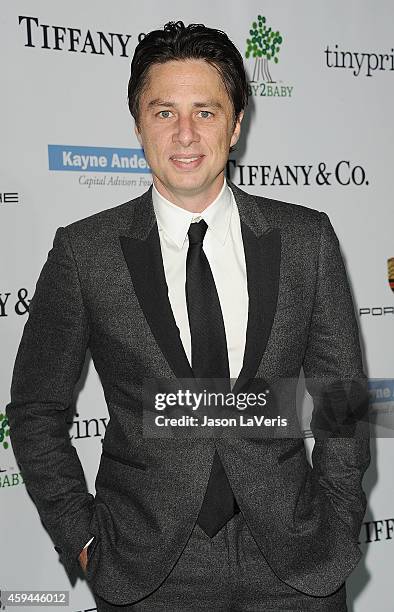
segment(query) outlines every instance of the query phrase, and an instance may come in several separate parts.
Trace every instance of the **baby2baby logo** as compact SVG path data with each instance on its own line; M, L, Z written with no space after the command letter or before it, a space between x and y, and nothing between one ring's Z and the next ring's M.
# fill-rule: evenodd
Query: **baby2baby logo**
M252 67L252 77L249 83L249 95L253 96L274 97L292 97L294 87L286 84L279 80L274 80L271 74L271 66L274 77L276 72L276 66L279 62L279 55L283 41L283 37L281 33L268 25L265 16L258 15L257 20L252 23L246 43L245 57L249 60L254 60Z

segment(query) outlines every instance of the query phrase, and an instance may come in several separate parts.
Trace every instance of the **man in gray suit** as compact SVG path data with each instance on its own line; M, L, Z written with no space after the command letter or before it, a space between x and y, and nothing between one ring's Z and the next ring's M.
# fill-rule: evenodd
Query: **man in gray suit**
M346 611L345 580L361 558L358 536L367 503L360 482L370 460L368 438L357 435L353 411L366 403L367 392L354 309L337 238L326 214L303 206L251 196L224 179L229 151L239 138L248 92L242 57L223 31L177 22L148 34L137 46L130 70L129 103L139 139L153 173L153 186L139 198L59 228L39 278L16 359L7 413L13 448L28 489L68 571L81 562L101 612L113 610L254 610ZM298 379L301 367L314 402L312 428L316 438L310 467L301 437L185 436L148 436L143 429L145 379L231 381L234 395L287 379ZM65 417L89 347L103 387L110 418L103 443L94 497L87 490L82 467L70 439Z

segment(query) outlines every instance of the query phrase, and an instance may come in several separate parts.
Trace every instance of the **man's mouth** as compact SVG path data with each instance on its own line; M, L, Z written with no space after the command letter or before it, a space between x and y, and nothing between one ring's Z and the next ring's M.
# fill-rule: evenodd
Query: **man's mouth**
M179 154L181 155L174 155L170 157L171 160L177 168L184 169L193 169L199 166L203 159L205 155L185 155Z

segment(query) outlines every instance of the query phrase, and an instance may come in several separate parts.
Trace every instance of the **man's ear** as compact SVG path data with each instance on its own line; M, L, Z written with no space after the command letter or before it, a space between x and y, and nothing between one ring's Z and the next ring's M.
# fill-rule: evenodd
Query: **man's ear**
M242 110L238 115L237 119L236 120L230 144L231 148L232 147L236 144L240 136L241 130L241 123L244 116L244 111Z
M142 137L138 128L138 127L136 122L134 128L135 134L141 146L143 146L142 139Z

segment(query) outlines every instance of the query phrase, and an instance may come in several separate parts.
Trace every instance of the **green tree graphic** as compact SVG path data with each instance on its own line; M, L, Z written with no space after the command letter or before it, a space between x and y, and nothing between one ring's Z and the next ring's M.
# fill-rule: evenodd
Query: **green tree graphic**
M4 447L2 448L7 449L9 445L8 441L6 439L9 435L9 425L8 418L2 413L0 413L0 443Z
M252 82L258 82L262 80L272 83L273 82L269 69L269 63L272 59L277 64L279 60L278 56L283 39L279 31L275 31L270 27L268 28L266 24L266 17L259 15L257 22L253 22L250 31L250 38L247 39L247 46L245 54L245 58L253 57L255 60Z

